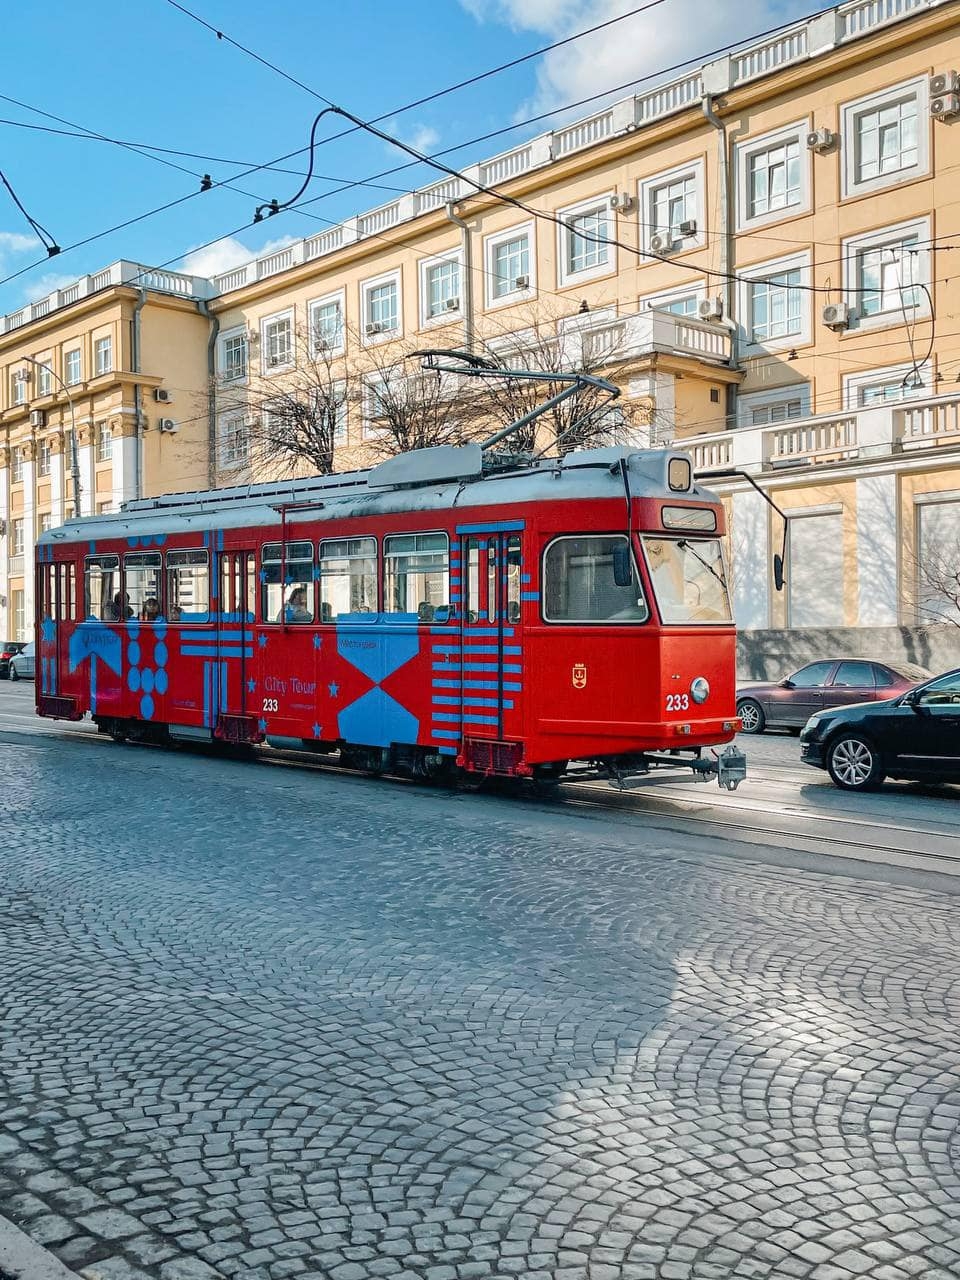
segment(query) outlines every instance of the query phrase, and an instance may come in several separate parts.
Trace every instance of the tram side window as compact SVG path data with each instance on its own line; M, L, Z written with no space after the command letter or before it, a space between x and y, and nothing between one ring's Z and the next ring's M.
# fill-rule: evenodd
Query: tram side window
M189 550L172 550L167 552L167 599L168 617L171 622L196 623L209 621L209 563L208 552L204 549Z
M449 597L449 568L448 541L446 533L422 533L390 536L384 539L385 612L416 614L420 621L433 621L437 609L447 609Z
M119 621L121 614L120 575L120 561L118 555L86 556L85 563L85 618L113 622Z
M628 538L612 536L560 537L550 544L545 552L543 570L544 620L555 622L633 623L646 621L648 614Z
M287 542L285 547L279 542L263 545L261 559L261 617L264 622L298 624L313 622L315 616L313 562L313 544L308 541Z
M55 579L51 576L49 587L49 598L45 602L45 606L51 617L58 620L76 621L76 569L73 563L50 566L50 575L56 575Z
M366 537L322 541L319 545L320 593L320 622L333 622L343 614L373 613L377 612L377 546L375 538Z
M133 552L124 556L124 588L133 618L145 622L155 622L162 615L162 555L158 552Z
M522 566L520 536L512 535L507 539L506 548L506 619L508 623L516 623L520 621L521 612Z

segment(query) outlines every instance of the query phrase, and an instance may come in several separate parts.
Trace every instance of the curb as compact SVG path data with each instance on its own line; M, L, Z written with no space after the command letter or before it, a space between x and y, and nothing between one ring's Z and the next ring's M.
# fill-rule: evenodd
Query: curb
M27 1235L7 1219L0 1217L0 1280L6 1280L7 1274L15 1280L78 1280L76 1273L70 1270L46 1249L36 1243Z

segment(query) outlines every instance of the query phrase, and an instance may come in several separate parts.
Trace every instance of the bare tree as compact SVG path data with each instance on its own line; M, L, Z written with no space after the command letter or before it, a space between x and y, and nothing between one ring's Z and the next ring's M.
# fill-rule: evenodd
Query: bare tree
M949 624L960 629L960 536L929 539L916 555L916 609L918 622L922 624Z

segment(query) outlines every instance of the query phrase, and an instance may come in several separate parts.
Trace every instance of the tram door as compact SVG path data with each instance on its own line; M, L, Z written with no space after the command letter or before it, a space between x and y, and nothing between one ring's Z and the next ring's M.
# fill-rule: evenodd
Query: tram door
M220 554L220 609L218 615L218 649L221 659L220 711L230 715L243 715L256 706L248 685L253 674L253 652L256 599L256 577L253 551L225 551Z
M494 531L472 533L464 538L462 566L464 603L462 613L462 731L465 737L500 740L519 734L521 677L522 671L521 610L521 542L519 533Z

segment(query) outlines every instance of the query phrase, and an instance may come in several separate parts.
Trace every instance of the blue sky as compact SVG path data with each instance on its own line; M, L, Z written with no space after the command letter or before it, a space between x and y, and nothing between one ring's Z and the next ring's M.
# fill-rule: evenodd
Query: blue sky
M0 166L28 211L64 247L200 189L199 173L221 180L304 146L320 101L216 37L163 0L50 0L18 8L16 42L6 39L0 57L0 96L0 116ZM430 104L396 115L397 107L636 7L644 0L356 0L348 4L299 0L184 0L185 6L321 94L364 118L390 113L382 127L427 151L450 147L738 40L828 5L812 0L663 0L593 36ZM292 196L305 173L305 156L284 163L292 172L261 172L236 181L248 194L218 188L35 267L0 286L0 314L121 257L156 265L172 259L199 272L223 270L275 241L313 234L332 223L441 175L420 167L327 197L341 183L366 179L407 159L380 140L356 133L316 151L311 214L290 212L243 230L258 202ZM44 257L21 214L0 188L0 279ZM207 159L151 153L194 172L188 174L116 145L22 127L80 128L126 141L199 153ZM456 152L448 158L459 167L551 127L547 121ZM335 121L321 123L319 137L340 131ZM42 116L36 108L71 121L68 126ZM214 248L189 254L212 239Z

